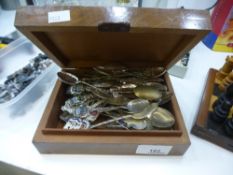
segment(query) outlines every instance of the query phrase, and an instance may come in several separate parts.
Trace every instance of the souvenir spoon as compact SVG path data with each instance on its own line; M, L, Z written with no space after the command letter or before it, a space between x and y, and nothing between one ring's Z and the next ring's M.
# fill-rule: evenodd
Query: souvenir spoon
M130 129L126 126L126 122L125 124L124 122L119 120L120 121L116 121L116 122L119 127L115 127L117 128L121 127L122 128L128 130ZM107 116L114 119L114 117L115 119L117 114L119 117L119 114L113 113L110 111L108 112L104 112L103 115ZM105 125L108 129L109 127L107 126L113 126L114 124L115 123L111 123L107 125Z
M163 75L167 72L165 68L163 67L155 67L151 68L147 68L144 72L144 75L154 77L152 78L157 78L162 76Z
M154 100L158 101L162 96L162 94L156 87L150 86L139 86L134 89L134 94L138 97L144 99L150 100Z
M146 128L147 127L147 123L146 119L138 120L131 118L127 119L124 119L123 122L127 124L125 125L129 128L132 128L138 130L142 130Z
M127 103L128 102L128 98L127 98L124 96L117 94L108 95L105 93L100 92L102 91L98 91L92 90L91 93L97 97L101 99L105 100L106 103L112 105L123 105Z
M107 125L103 128L114 129L123 129L128 130L130 129L125 126L117 124L110 124L108 125Z
M64 126L63 128L66 129L88 129L90 126L90 122L86 120L84 120L80 118L70 118Z
M107 98L106 99L106 103L107 103L111 105L115 105L119 106L120 105L124 105L129 101L127 97L126 99L126 97L121 95L116 95L118 96L113 97L115 96Z
M105 93L102 90L84 81L78 80L80 79L76 76L70 73L61 71L62 72L58 72L57 74L60 80L64 83L70 85L75 85L81 83L90 87L94 89L100 91L98 92Z
M114 122L124 119L132 118L135 119L139 119L137 120L143 119L150 118L150 117L154 111L156 111L158 109L158 105L157 103L153 103L144 108L144 110L138 113L136 113L132 115L128 115L112 119L102 122L98 123L94 125L90 126L90 128L94 128L104 125Z
M94 70L98 73L106 76L110 76L118 74L120 75L126 71L126 68L122 66L118 65L108 65L106 66L101 66L93 67Z
M173 93L168 91L164 91L166 92L162 92L162 96L159 102L159 105L162 105L170 101L172 96L173 96Z
M112 105L121 105L127 102L129 100L125 97L120 95L113 94L112 93L113 97L105 91L84 81L80 81L77 76L74 75L70 73L64 72L57 72L58 76L61 81L66 84L72 85L68 90L67 94L74 94L78 95L84 91L84 87L80 86L78 86L78 83L81 83L89 86L85 89L90 92L94 95L102 99L105 99L107 103L111 104Z
M143 111L143 109L149 105L149 101L144 99L132 99L134 100L130 100L127 104L126 106L122 106L110 107L106 107L98 108L94 109L97 110L99 112L106 112L119 109L126 109L130 111L130 112L137 113Z
M147 82L145 82L141 85L144 86L148 86L153 87L160 91L167 91L167 86L157 82L149 81Z
M163 108L159 107L156 111L154 111L150 117L151 122L152 126L157 128L164 129L170 128L174 125L175 121L174 116L167 110Z
M72 113L74 116L78 116L81 118L86 118L87 120L92 122L96 120L100 113L105 112L107 112L115 110L122 108L127 109L131 112L135 113L140 112L149 105L149 101L141 99L134 99L136 100L132 100L127 103L127 106L108 107L96 107L99 105L104 101L99 101L88 107L89 106L79 106L79 107L75 109L71 109L73 110L68 112Z

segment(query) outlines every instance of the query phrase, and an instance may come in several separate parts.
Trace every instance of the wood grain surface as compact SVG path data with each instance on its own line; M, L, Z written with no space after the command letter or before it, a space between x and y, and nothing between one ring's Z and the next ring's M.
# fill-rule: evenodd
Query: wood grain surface
M90 67L98 65L103 65L116 62L129 66L161 66L169 68L181 58L185 54L211 30L211 25L209 19L209 15L207 11L178 9L145 9L118 7L53 7L25 7L17 10L15 24L16 28L22 32L59 65L62 67L74 66L72 67ZM129 32L98 32L98 26L104 22L115 24L122 22L128 23L131 26ZM48 23L48 12L63 10L70 9L71 20L67 22L55 23Z

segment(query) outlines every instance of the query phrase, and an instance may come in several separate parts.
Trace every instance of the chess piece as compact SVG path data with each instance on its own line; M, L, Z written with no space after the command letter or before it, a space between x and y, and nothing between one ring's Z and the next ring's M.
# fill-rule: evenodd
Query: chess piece
M215 121L220 123L225 121L227 118L231 108L233 104L233 82L232 84L228 86L226 92L222 93L220 97L214 102L213 107L213 115L212 113L211 118Z
M225 121L229 113L232 106L232 102L231 104L230 101L224 101L222 104L218 105L215 106L214 111L212 116L211 116L213 120L220 123Z
M226 89L215 102L214 102L212 107L214 108L215 106L221 104L225 101L227 100L231 100L233 97L233 83L231 84L227 87L227 91Z
M229 85L233 83L233 72L230 72L229 75L226 76L222 81L219 86L219 89L222 91L224 91Z
M233 67L233 56L227 56L226 61L222 68L220 69L216 75L216 79L220 81L221 81L232 71Z
M225 124L224 123L225 127L225 131L227 135L232 137L233 135L233 118L229 118L229 120L228 118Z

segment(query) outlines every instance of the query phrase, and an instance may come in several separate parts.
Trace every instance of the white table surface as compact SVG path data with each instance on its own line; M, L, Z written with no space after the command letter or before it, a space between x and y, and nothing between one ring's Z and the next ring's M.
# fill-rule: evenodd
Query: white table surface
M12 115L12 108L0 109L0 161L5 162L34 171L43 174L96 174L127 174L131 173L136 174L155 174L166 175L175 174L179 175L184 174L194 175L203 174L217 175L222 174L233 174L232 164L233 160L233 153L211 143L190 134L191 145L187 151L183 156L168 156L164 157L148 156L121 156L89 155L59 155L53 154L45 155L38 152L32 143L32 138L40 120L53 88L51 85L41 97L30 104L27 108L26 112L20 115ZM184 79L179 79L170 75L171 79L177 99L183 115L187 129L189 134L198 109L209 68L219 68L224 64L224 60L228 53L213 52L202 44L204 43L200 43L192 50L190 59L188 71ZM0 11L0 24L1 28L0 35L7 34L13 30L14 11L10 12ZM23 106L17 110L23 110Z

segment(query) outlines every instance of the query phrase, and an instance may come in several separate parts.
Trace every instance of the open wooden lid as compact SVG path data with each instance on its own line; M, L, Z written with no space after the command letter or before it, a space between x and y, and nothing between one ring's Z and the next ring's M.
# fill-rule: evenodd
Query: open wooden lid
M90 67L100 65L113 64L115 63L127 66L162 66L166 68L170 67L175 63L211 30L211 25L208 12L201 10L169 9L155 9L135 8L113 7L88 7L51 6L47 7L26 7L18 9L15 21L15 26L43 51L59 65L62 67ZM48 23L48 12L57 11L70 10L70 21L57 23Z

